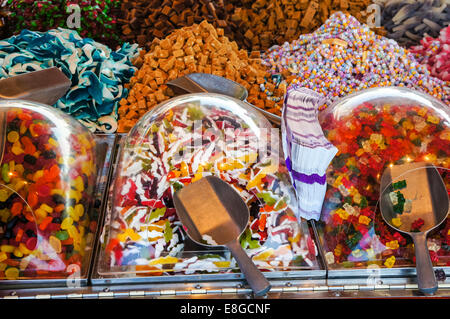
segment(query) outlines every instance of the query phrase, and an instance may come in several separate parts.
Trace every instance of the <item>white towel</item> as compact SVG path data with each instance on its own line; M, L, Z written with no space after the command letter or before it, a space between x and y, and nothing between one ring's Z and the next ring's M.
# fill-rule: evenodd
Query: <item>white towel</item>
M318 109L325 101L324 97L316 92L306 88L301 88L296 85L293 85L288 88L283 107L281 129L282 127L282 138L283 148L286 159L286 164L290 173L291 179L296 191L298 206L298 216L307 219L319 220L326 191L326 169L336 154L338 149L326 139L318 120Z

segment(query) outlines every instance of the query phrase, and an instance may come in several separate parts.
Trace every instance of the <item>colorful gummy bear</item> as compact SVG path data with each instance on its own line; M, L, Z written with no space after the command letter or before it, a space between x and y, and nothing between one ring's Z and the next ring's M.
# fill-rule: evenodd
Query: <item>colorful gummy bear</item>
M324 245L327 252L334 252L334 261L331 267L338 267L342 265L357 267L363 267L375 262L380 266L390 267L403 265L408 266L414 262L414 252L411 239L396 232L385 223L381 217L377 204L379 197L380 177L385 168L391 164L400 164L414 161L431 163L437 167L441 167L441 175L450 191L450 179L448 175L450 150L450 129L444 117L440 116L432 109L416 105L374 104L366 102L336 119L331 112L323 119L322 124L325 136L340 150L329 167L327 178L328 187L321 218L324 223ZM399 181L393 184L389 195L397 214L410 213L411 200L405 199L400 190L406 187L406 181ZM439 229L443 230L433 239L441 243L436 253L438 263L446 265L449 255L448 235L444 230L449 228L450 222L448 218ZM355 213L344 218L341 210L351 207ZM396 227L400 227L402 223L398 215L390 221ZM413 225L418 231L421 226L419 221ZM359 249L363 254L351 254ZM382 138L373 138L376 133ZM333 259L328 255L328 261Z

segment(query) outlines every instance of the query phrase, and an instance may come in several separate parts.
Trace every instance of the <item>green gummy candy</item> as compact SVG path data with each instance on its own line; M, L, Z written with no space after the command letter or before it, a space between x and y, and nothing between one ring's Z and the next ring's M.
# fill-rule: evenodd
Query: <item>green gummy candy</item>
M67 231L58 231L55 235L59 240L64 241L62 240L67 240L69 237L69 235Z

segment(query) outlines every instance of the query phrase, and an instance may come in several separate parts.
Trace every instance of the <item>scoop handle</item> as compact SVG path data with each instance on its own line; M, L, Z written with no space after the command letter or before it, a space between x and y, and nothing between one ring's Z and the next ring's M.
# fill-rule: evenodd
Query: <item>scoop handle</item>
M255 296L261 296L265 294L270 290L271 286L269 282L262 273L256 266L247 254L243 249L238 240L234 240L226 245L231 252L233 256L236 260L238 264L248 283L254 292Z
M438 288L438 285L436 280L434 271L430 256L428 251L427 244L427 238L426 240L427 233L412 233L412 237L414 242L416 259L416 267L417 273L418 287L420 291L426 294L434 294Z
M274 124L279 125L281 124L281 117L275 114L269 112L250 103L245 100L246 101L242 101L252 108L258 111L264 115L268 120Z

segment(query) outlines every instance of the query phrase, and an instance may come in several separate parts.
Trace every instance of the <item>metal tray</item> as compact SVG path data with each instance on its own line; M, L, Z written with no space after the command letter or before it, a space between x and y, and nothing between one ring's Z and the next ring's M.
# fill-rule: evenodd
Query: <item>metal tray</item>
M93 261L93 271L89 281L93 285L141 284L150 283L154 284L165 283L191 283L212 282L216 285L225 287L231 283L244 286L245 282L244 276L240 273L211 274L175 275L137 277L133 276L128 277L100 274L99 269L101 244L100 246L99 242L96 248L95 257ZM322 279L326 278L326 270L322 259L320 255L316 256L320 269L264 272L267 278L273 280L281 280L302 279L307 280L318 279ZM126 134L118 134L111 162L112 166L110 174L111 179L117 166L117 161L120 143L121 139L126 137ZM311 224L310 233L315 242L317 242L314 228ZM104 192L109 194L109 188ZM103 212L103 216L105 217L106 212ZM110 180L107 184L110 186ZM105 218L101 221L103 223ZM103 227L103 224L99 226Z
M314 223L313 226L316 232L316 243L320 251L319 253L322 258L322 261L326 269L328 279L363 278L372 278L376 277L383 278L407 278L416 276L416 269L414 266L408 267L399 267L389 268L383 267L375 268L344 268L343 266L340 268L335 268L329 267L325 261L324 256L326 252L323 246L323 228L320 222L318 223ZM450 267L446 266L434 266L435 271L440 270L444 271L446 276L450 276Z

